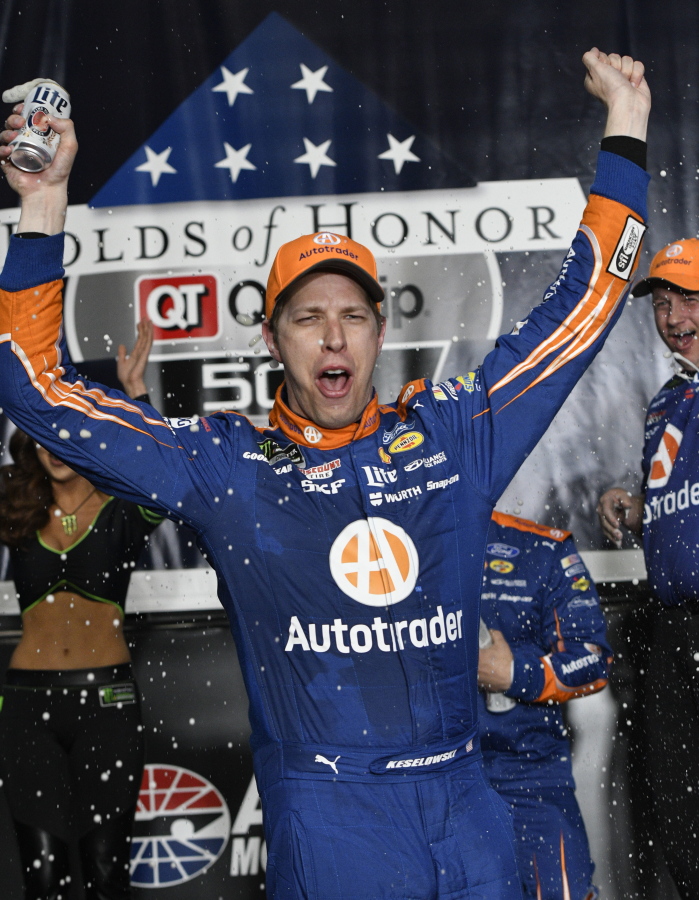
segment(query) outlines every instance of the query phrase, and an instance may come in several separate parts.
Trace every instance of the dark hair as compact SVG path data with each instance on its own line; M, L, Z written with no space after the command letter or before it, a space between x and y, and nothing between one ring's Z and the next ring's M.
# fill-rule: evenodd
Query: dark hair
M295 293L295 289L298 285L293 284L288 288L281 292L274 306L269 322L269 327L275 340L277 338L279 322L283 310L288 303L290 299ZM376 320L377 330L380 332L382 322L384 318L377 303L371 298L366 290L363 289L367 302ZM349 277L346 272L342 271L339 273Z
M46 525L49 520L49 510L54 501L52 486L47 472L39 461L34 440L17 428L10 439L9 447L14 463L0 467L0 541L11 547L16 547L33 538L36 532Z

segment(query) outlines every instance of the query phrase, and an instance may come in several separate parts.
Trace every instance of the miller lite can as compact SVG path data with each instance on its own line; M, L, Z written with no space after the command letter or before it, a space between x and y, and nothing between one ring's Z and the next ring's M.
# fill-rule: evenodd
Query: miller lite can
M69 94L56 82L45 79L33 84L24 99L23 115L26 121L25 127L11 143L12 151L10 159L15 166L24 171L35 173L45 169L53 162L61 137L48 125L48 117L69 118L71 110Z

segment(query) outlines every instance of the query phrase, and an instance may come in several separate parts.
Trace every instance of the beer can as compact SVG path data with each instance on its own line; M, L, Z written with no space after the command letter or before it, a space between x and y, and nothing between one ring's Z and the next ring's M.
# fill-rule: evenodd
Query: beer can
M11 143L12 151L9 159L19 169L29 172L39 172L47 168L54 159L61 137L48 124L48 116L59 118L69 118L71 110L69 94L57 83L49 80L45 80L32 86L24 100L23 115L26 121L25 127Z
M497 692L486 692L486 707L489 712L498 714L508 712L516 706L516 701L503 693ZM481 617L479 629L479 648L482 649L492 645L493 641L489 629Z

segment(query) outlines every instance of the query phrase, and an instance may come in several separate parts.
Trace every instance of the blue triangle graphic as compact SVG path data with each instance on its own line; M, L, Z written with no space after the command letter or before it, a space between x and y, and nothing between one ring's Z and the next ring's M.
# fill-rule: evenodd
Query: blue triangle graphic
M89 206L102 207L193 201L413 190L474 186L473 178L380 99L276 13L271 13L258 27L191 96L187 98L96 194ZM322 165L294 161L305 154L310 161L322 159ZM291 87L301 80L310 85L309 89ZM378 158L393 146L393 158ZM229 168L215 165L232 157ZM227 93L225 81L233 86Z

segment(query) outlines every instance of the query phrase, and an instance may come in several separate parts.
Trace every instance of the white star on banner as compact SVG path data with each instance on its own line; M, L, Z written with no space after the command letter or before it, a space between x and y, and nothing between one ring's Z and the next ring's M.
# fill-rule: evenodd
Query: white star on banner
M420 158L413 153L410 149L415 138L415 134L401 142L394 138L392 134L388 133L387 136L389 142L390 148L377 156L381 159L391 160L394 163L395 173L400 174L403 166L406 161L420 162Z
M170 165L167 161L172 150L170 146L160 153L156 153L148 146L144 147L147 157L147 161L136 167L135 171L142 172L148 172L151 176L152 186L156 187L162 174L176 174L177 170Z
M301 89L306 91L308 103L312 104L318 92L333 92L333 88L324 82L324 77L328 69L327 65L320 68L314 72L310 70L306 65L300 64L301 71L303 76L300 80L291 85L291 89Z
M253 94L254 92L251 88L244 83L246 77L249 71L249 67L241 70L233 75L225 66L221 66L221 70L223 77L223 81L211 89L214 92L225 92L227 96L228 105L232 106L237 98L238 94Z
M304 137L305 153L294 160L295 163L304 164L309 164L311 177L315 178L321 166L330 166L334 167L338 164L326 155L329 147L332 141L328 140L317 146L313 144L310 140Z
M258 168L247 159L247 155L252 145L250 143L236 150L228 143L224 142L226 157L215 164L215 168L225 168L229 169L231 180L236 183L239 175L242 170L255 170Z

